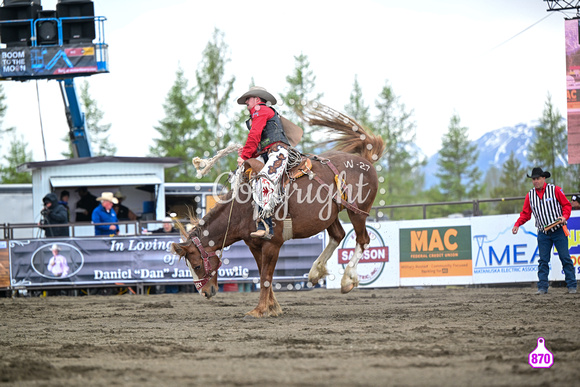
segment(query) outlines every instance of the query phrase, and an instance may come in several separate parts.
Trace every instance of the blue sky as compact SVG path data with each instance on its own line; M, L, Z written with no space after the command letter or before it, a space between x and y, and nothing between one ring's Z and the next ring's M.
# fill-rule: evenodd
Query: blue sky
M209 2L174 0L135 0L113 1L95 0L95 14L108 18L105 28L109 49L110 73L88 77L91 93L105 115L103 123L112 123L111 140L118 146L118 156L146 156L156 134L154 127L164 116L162 105L173 82L179 65L192 83L202 52L216 27L223 31L231 52L227 75L236 77L231 114L238 111L234 99L246 90L251 80L275 93L287 92L285 79L294 69L294 55L307 54L316 79L316 92L324 94L322 102L340 110L347 104L356 74L366 101L371 106L387 81L413 115L417 128L417 144L427 156L437 152L452 115L458 114L473 140L491 130L536 120L541 116L548 93L559 112L565 116L564 17L563 13L548 13L546 3L540 0L461 0L423 1L417 0L303 1L258 3L218 0ZM35 82L3 82L9 105L4 126L16 126L29 142L36 161L44 160ZM62 140L68 131L57 81L38 81L41 114L49 159L58 159L67 146ZM56 9L56 0L42 2L43 9Z

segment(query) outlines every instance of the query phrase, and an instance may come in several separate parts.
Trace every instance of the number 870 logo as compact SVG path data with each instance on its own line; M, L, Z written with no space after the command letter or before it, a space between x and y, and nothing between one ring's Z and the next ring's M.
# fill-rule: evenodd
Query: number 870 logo
M548 368L552 366L554 361L553 355L545 346L545 342L544 338L540 337L537 341L537 345L536 349L529 354L528 358L530 366L534 368Z

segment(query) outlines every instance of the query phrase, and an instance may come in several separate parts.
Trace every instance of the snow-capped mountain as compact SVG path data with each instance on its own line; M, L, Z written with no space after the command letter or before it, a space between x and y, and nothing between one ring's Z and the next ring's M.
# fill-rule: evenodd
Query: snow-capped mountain
M476 145L479 152L479 156L477 166L482 173L482 180L491 166L494 166L500 170L512 151L526 169L529 169L529 162L527 159L527 153L535 134L535 127L539 124L536 122L532 122L527 124L521 123L512 127L504 127L487 133L471 143ZM424 169L425 175L425 188L428 189L440 182L436 175L438 167L437 161L440 154L436 153L428 159L428 162Z

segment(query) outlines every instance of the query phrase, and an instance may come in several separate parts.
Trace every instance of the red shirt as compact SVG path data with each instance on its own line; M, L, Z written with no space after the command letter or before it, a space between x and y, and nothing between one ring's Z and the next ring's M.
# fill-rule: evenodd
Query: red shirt
M256 151L257 151L259 143L261 139L262 132L266 125L267 121L274 117L275 113L273 109L261 104L259 104L250 110L251 120L251 128L249 132L247 140L244 146L240 157L245 160L252 158L257 157Z
M571 214L571 205L563 192L562 188L555 186L555 192L556 198L562 207L562 215L567 221ZM532 214L532 210L530 205L529 192L525 198L523 209L518 219L515 224L515 226L519 227L524 224L531 219ZM541 190L535 190L536 193L541 200L546 190L547 183L545 183Z

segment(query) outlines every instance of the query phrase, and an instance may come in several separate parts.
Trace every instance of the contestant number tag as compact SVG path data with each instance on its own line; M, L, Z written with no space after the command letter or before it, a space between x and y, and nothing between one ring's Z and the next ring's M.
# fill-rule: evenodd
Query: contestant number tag
M530 353L528 357L529 363L532 368L550 368L553 364L554 360L553 355L545 346L545 341L543 337L539 337L537 341L537 347Z

